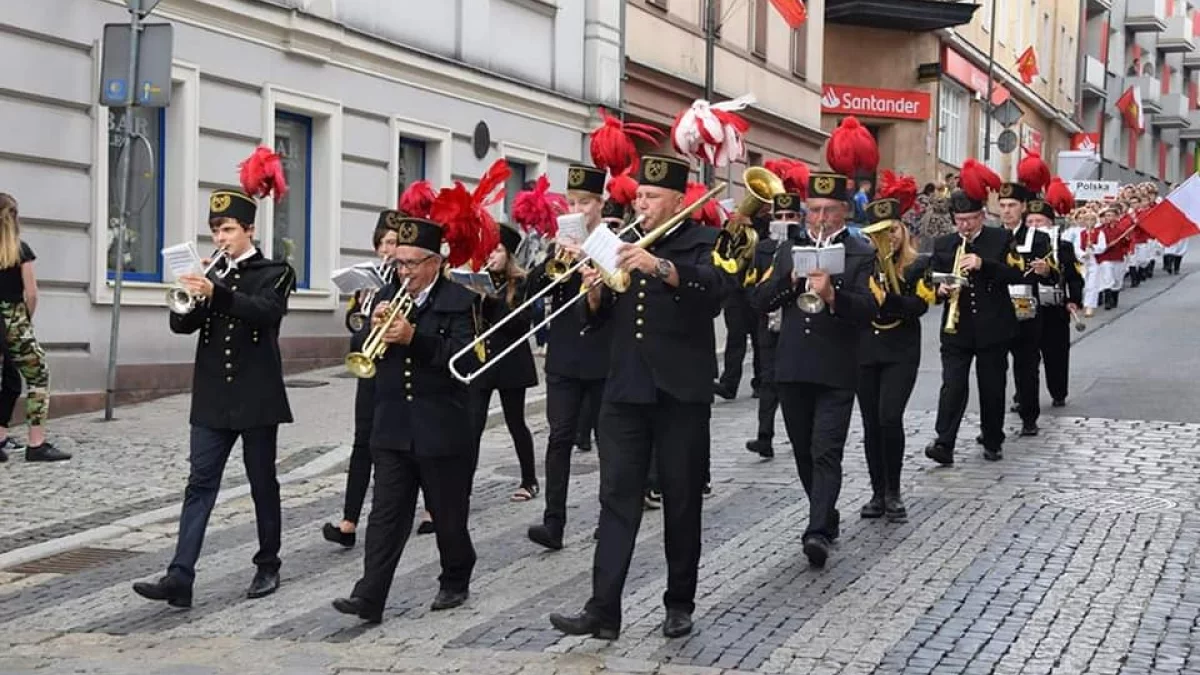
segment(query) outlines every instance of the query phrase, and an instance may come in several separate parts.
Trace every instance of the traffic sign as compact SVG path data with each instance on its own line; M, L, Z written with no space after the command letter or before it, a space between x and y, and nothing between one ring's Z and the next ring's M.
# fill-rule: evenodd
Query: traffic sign
M1014 151L1018 145L1018 139L1016 133L1010 129L1006 129L997 136L996 145L1001 152L1006 154Z
M130 29L129 24L107 24L104 28L100 104L109 107L120 107L133 106L159 108L169 106L171 94L171 76L173 41L173 28L170 23L141 24L135 84L129 83Z
M1020 120L1024 112L1010 97L1001 104L992 108L990 116L1006 128L1013 126Z

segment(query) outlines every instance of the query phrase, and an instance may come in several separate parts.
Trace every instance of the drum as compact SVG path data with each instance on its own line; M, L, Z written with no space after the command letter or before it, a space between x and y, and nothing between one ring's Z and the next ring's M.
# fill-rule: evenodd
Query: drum
M1038 285L1038 299L1040 304L1046 306L1062 306L1064 303L1064 294L1062 289L1057 286Z
M1037 314L1038 299L1029 285L1011 285L1008 287L1010 296L1018 321L1025 321L1035 318Z

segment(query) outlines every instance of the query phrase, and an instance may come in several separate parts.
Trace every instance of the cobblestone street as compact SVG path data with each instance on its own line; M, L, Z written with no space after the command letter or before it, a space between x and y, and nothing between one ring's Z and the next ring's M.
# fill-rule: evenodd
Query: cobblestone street
M693 635L668 641L659 632L665 576L660 512L647 511L626 590L623 632L615 643L561 636L547 622L549 612L577 610L589 596L598 477L595 452L575 456L565 550L548 553L525 539L525 527L539 521L543 502L510 503L519 472L503 424L488 430L473 500L472 530L479 556L468 604L454 611L429 613L436 587L437 555L432 536L413 536L402 560L382 626L366 626L329 608L331 599L348 594L362 567L362 545L345 552L322 540L319 526L340 516L354 382L331 369L294 377L290 394L299 422L282 428L280 462L284 501L283 584L276 595L246 601L256 543L253 514L240 462L232 461L198 569L195 607L184 612L136 598L129 584L160 575L172 553L180 493L186 476L186 396L121 409L118 423L100 423L95 415L53 421L51 431L76 458L58 465L27 464L18 456L0 468L0 672L6 673L652 673L669 674L762 673L1200 673L1200 516L1200 417L1192 390L1161 402L1159 422L1091 411L1115 409L1105 389L1114 379L1128 384L1120 393L1146 408L1142 394L1195 379L1191 352L1183 358L1185 371L1130 362L1102 376L1095 371L1105 355L1127 360L1129 340L1150 355L1192 345L1200 277L1153 280L1127 300L1120 316L1099 316L1074 352L1072 405L1042 418L1041 436L1006 442L1004 462L984 462L972 440L979 433L974 404L961 432L956 465L937 469L921 453L931 434L939 373L936 349L926 348L918 394L906 420L909 442L904 484L910 522L900 525L858 518L868 485L857 419L846 450L841 537L825 570L810 570L800 549L808 509L779 423L775 460L765 462L743 448L755 429L755 402L747 396L715 405L712 420L714 495L705 501L704 547ZM529 414L540 456L546 439L541 409Z

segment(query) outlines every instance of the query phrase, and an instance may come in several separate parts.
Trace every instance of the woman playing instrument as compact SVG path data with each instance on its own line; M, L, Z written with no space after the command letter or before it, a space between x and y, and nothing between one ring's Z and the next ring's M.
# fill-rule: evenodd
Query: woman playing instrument
M531 349L527 340L472 382L472 407L477 444L482 437L493 392L499 391L505 422L514 444L521 471L521 484L512 496L512 501L528 501L537 496L540 490L536 474L532 436L524 417L526 390L537 385L537 374ZM495 296L484 296L477 299L473 310L478 334L505 317L525 299L527 284L526 274L511 256L521 241L520 232L507 225L501 225L501 242L488 258L486 267L497 290ZM510 321L482 344L484 361L502 352L515 341L524 337L531 325L531 310L525 310L522 317Z
M900 494L900 477L905 448L904 411L916 381L921 355L921 318L934 298L932 289L922 280L929 259L919 259L909 231L900 218L905 205L895 197L875 200L866 207L870 224L864 231L876 242L877 254L874 273L869 285L880 307L875 320L859 334L859 370L857 396L862 415L865 451L872 488L872 497L861 509L862 518L886 518L892 522L904 522L908 516ZM888 187L886 173L883 193Z

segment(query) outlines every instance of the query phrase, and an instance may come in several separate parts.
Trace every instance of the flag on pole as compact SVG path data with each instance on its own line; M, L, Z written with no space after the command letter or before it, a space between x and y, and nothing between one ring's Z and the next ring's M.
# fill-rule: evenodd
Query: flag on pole
M1024 50L1017 59L1017 69L1023 83L1027 85L1032 83L1035 77L1039 72L1036 53L1032 45Z
M798 29L804 22L807 18L807 10L803 0L771 0L771 3L782 16L785 21L792 30Z
M1140 133L1144 131L1145 125L1141 94L1139 85L1131 85L1116 102L1117 109L1122 113L1126 126Z
M1143 230L1151 235L1164 246L1171 246L1183 239L1200 234L1200 176L1193 174L1161 202L1153 207L1143 216L1138 224Z

